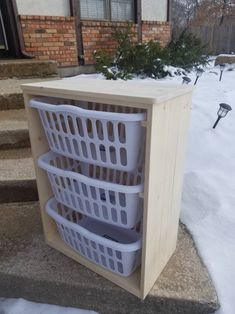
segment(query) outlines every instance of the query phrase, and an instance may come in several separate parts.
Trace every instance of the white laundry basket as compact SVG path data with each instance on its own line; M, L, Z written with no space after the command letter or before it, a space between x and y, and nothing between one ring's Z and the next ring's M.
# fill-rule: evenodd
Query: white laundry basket
M125 174L122 172L85 164L50 151L38 158L38 163L39 167L47 171L52 189L57 201L79 212L98 220L125 228L132 228L138 223L142 216L143 206L143 200L140 196L140 193L143 192L143 187L141 175ZM139 184L135 183L139 181ZM119 184L115 182L121 182Z
M141 234L134 230L121 229L84 216L56 202L57 201L53 198L46 203L46 211L50 217L54 219L57 225L60 236L70 247L93 262L113 272L123 276L128 276L140 265L141 249Z
M38 109L48 142L51 149L53 151L78 160L89 163L109 168L130 171L134 170L137 166L141 148L144 144L142 138L143 129L140 122L146 119L146 113L126 113L108 112L83 109L76 106L58 104L58 105L47 103L43 100L31 99L30 106Z

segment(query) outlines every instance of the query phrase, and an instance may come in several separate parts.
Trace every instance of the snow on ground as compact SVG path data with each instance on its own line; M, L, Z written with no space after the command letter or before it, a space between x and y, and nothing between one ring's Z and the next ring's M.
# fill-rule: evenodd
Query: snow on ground
M229 65L223 74L222 81L219 83L219 67L209 66L198 81L193 96L191 119L189 130L188 145L183 190L181 220L186 224L192 234L200 254L210 273L216 288L221 305L221 309L215 314L235 314L235 308L235 187L235 74L235 65ZM233 109L225 118L221 120L215 129L211 129L217 117L217 111L221 102L229 104ZM178 77L168 78L161 80L164 84L170 83L182 84L182 78ZM193 84L196 77L193 71L189 76ZM83 77L91 77L102 78L102 76L96 74ZM228 68L234 69L228 72Z
M234 140L235 130L235 69L224 72L222 81L219 83L219 67L209 67L198 81L193 96L192 112L189 132L183 190L181 220L187 225L193 236L200 254L210 273L216 288L221 305L221 309L215 314L235 314L235 290L234 286L235 280L235 144ZM22 300L0 300L0 313L9 314L25 314L30 313L39 314L84 314L89 312L80 310L33 304ZM234 109L224 119L220 121L216 129L211 129L217 117L217 111L221 102L230 104ZM160 80L164 84L171 82L181 85L182 79L177 77ZM102 79L101 75L80 75L82 77ZM194 83L195 78L195 72L188 75Z
M221 305L221 309L216 314L235 314L235 290L234 286L235 280L235 144L234 140L235 130L235 71L225 71L221 83L218 79L218 76L208 70L199 80L193 95L193 106L189 133L183 191L181 220L185 223L191 232L194 238L200 254L210 273L216 288ZM229 103L234 109L223 119L221 119L215 130L211 128L216 118L216 113L220 103ZM216 72L213 68L212 72Z
M225 70L221 82L219 82L219 66L208 68L198 81L193 96L192 109L188 140L188 146L186 158L182 202L181 221L186 224L192 234L200 254L210 273L220 300L221 307L216 314L235 314L235 308L235 192L235 76L235 69L234 65L229 65L234 71L229 71ZM211 129L217 117L217 111L219 107L219 103L228 103L233 109L223 120L222 118L215 129ZM181 83L181 78L165 79L166 84L169 80ZM193 83L195 79L195 73L189 75Z
M54 305L43 304L39 303L30 302L23 299L8 299L0 298L0 313L3 314L97 314L96 312L83 310L67 307L62 307Z
M210 273L216 288L221 305L221 309L216 314L235 314L235 290L234 286L235 280L235 140L235 69L232 71L225 71L221 82L219 82L219 67L215 67L207 69L198 81L193 96L192 110L190 123L184 180L181 218L182 222L186 224L192 234L200 254ZM219 107L219 103L228 103L233 109L223 120L222 118L215 129L211 129L217 117L217 111ZM189 76L194 83L196 74L192 73ZM182 81L178 78L173 78L172 81Z

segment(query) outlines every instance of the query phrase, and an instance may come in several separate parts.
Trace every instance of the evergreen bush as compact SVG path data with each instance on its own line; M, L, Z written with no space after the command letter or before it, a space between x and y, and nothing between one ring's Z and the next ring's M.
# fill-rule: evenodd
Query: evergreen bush
M166 54L166 62L171 65L177 67L183 68L185 70L190 70L194 67L201 65L203 66L207 64L209 59L208 55L205 53L206 45L202 45L201 40L193 34L185 30L184 30L177 39L173 39L166 48L167 53Z
M103 73L106 78L115 80L119 78L124 79L131 79L134 75L138 75L141 77L162 78L170 74L167 69L166 65L169 65L182 68L187 71L191 70L195 66L208 64L208 56L204 54L205 48L197 37L192 34L185 31L176 40L172 40L167 47L162 48L158 42L154 41L150 41L146 43L137 43L133 40L134 36L132 29L132 25L129 23L125 29L116 29L113 35L117 43L117 48L115 57L112 59L106 51L100 51L95 53L96 69L98 72Z

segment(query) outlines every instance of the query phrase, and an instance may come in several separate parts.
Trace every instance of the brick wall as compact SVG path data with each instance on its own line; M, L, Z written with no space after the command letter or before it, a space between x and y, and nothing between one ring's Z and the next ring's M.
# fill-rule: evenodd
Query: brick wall
M60 66L69 66L78 64L77 57L77 47L74 17L39 16L29 16L21 15L20 17L25 46L27 52L33 55L40 60L56 60ZM95 50L100 50L104 49L113 55L116 47L116 43L112 36L115 28L126 28L126 22L83 21L81 22L84 53L84 58L85 64L94 64L94 59L93 55ZM142 21L142 38L143 42L151 40L157 40L164 46L168 43L171 37L171 26L169 22L154 22ZM133 40L137 42L137 25L134 23L132 31L134 34Z
M57 61L60 66L64 66L77 65L77 48L75 28L74 17L66 17L44 16L29 16L21 15L20 18L24 40L26 51L36 57L36 59L43 60L53 60Z
M116 43L112 36L113 32L116 27L121 28L126 28L126 22L110 22L82 21L82 33L84 53L84 58L85 64L94 64L94 59L93 55L95 50L105 50L111 54L114 54L116 46ZM151 40L158 40L163 47L170 41L171 37L171 26L169 22L152 22L144 21L142 24L142 38L143 42ZM131 31L135 34L133 40L137 41L137 26L135 23Z
M85 64L94 64L94 59L93 55L95 50L105 50L111 54L111 55L115 53L116 43L112 36L115 28L125 28L127 24L124 22L108 22L98 21L100 22L92 21L82 21L82 34L83 42L84 56ZM133 28L132 30L135 35L133 40L137 40L137 26L133 24Z
M157 41L159 41L162 46L166 46L170 40L171 38L171 29L172 31L171 25L169 22L165 22L147 21L143 21L142 24L142 41L145 42L152 40Z

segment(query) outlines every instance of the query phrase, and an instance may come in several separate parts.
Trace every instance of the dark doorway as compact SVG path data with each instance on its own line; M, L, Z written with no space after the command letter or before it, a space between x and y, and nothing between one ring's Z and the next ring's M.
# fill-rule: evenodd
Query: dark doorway
M2 16L1 7L0 10L0 49L2 50L6 50L8 49L8 45L7 42L5 29L3 20Z
M26 58L32 57L26 53L25 54L23 38L20 24L18 20L18 15L17 8L15 0L0 0L0 58L21 58L28 57Z

